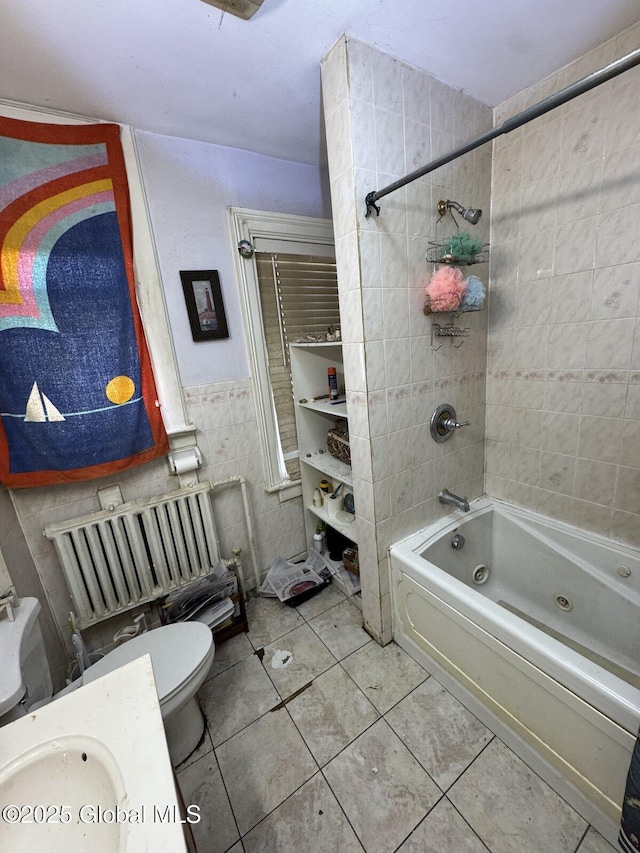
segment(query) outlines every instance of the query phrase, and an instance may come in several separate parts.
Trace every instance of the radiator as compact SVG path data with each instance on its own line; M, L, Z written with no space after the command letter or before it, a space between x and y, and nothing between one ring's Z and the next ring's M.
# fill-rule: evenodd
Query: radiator
M211 484L205 483L182 489L157 497L125 503L110 511L97 512L60 523L45 525L44 533L54 544L64 572L74 605L79 626L84 628L162 596L190 581L207 574L219 559L219 550L210 498Z

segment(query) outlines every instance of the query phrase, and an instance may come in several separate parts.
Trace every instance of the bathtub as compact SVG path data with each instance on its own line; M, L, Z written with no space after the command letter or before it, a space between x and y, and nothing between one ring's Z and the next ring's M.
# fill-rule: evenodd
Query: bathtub
M473 502L469 513L455 512L428 528L390 547L395 642L418 660L614 844L627 771L640 720L640 553L499 501L482 498ZM454 536L464 537L462 548L451 547Z

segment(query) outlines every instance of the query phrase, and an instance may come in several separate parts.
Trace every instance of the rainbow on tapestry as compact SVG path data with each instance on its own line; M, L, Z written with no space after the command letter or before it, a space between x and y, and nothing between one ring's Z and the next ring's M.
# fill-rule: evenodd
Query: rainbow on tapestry
M167 442L135 295L128 188L118 125L62 125L25 122L0 117L0 482L13 488L75 481L105 476L153 459L167 451Z

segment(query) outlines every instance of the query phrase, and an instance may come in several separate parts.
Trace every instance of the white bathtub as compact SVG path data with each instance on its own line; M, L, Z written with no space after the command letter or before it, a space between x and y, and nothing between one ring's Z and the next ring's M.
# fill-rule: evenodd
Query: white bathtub
M473 502L469 513L458 512L391 547L395 640L435 675L614 844L627 771L640 720L640 553L497 501L482 499ZM465 538L463 547L455 551L450 542L457 533Z

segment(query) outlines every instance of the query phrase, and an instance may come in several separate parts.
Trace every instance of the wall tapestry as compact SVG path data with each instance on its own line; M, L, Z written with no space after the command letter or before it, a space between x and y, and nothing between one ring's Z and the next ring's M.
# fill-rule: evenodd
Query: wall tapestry
M168 447L135 294L128 187L118 125L58 125L26 122L0 117L0 483L16 488L91 479L115 473L150 460L166 452Z

